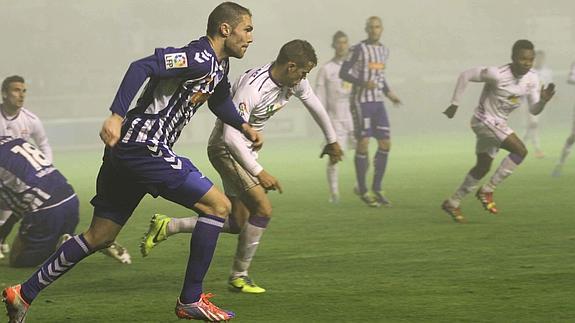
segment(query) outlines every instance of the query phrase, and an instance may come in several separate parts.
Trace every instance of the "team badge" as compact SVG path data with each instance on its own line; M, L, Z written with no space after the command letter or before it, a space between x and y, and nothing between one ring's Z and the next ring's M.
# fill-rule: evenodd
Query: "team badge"
M185 52L180 53L164 54L165 62L165 66L166 70L171 69L180 68L184 68L188 67L188 63L187 56Z

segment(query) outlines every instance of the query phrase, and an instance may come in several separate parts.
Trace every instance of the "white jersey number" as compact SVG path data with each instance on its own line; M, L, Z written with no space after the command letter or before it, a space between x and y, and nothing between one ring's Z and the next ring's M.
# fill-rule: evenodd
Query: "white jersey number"
M15 146L10 150L13 152L21 155L26 158L29 163L37 170L41 170L43 166L44 167L51 165L51 163L39 149L29 143L24 143L20 146Z

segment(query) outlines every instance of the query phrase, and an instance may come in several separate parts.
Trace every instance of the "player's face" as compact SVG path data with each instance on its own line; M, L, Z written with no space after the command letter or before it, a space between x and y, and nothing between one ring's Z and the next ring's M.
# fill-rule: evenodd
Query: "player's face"
M229 57L242 58L245 54L249 45L253 41L252 30L253 32L252 18L248 15L243 15L240 23L231 31L230 35L226 38L225 43L225 49Z
M517 53L512 59L512 70L515 75L520 76L524 75L533 67L535 56L534 50L528 49L520 49Z
M306 78L308 74L313 68L315 66L313 63L309 62L305 67L301 67L294 63L290 62L288 64L287 72L283 81L282 84L291 87L296 85L302 80Z
M24 101L26 94L26 85L21 82L13 82L9 84L7 91L2 93L4 103L15 108L20 108L24 105Z
M370 19L367 23L365 29L366 32L368 36L368 40L374 42L376 42L380 40L381 35L383 31L383 27L381 21L377 19Z
M339 57L343 57L346 56L349 48L348 38L346 37L340 37L335 40L333 44L333 48L335 49L335 56Z

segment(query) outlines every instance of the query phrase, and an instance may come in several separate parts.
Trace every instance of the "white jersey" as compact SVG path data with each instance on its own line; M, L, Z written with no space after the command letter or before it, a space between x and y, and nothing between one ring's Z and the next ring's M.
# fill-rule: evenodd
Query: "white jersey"
M575 84L575 62L571 65L571 69L568 78L567 82L571 84Z
M314 93L309 83L306 79L301 80L298 84L292 87L283 86L275 82L270 74L271 62L259 68L249 70L237 79L232 88L233 101L242 117L258 132L262 132L268 120L288 103L289 98L293 95L299 98L321 128L328 143L333 143L337 141L335 132L323 105ZM264 169L257 161L258 153L252 150L250 141L237 130L223 123L218 119L210 137L208 146L213 146L225 144L233 155L242 166L255 177Z
M332 120L338 120L343 121L352 119L350 108L350 97L352 86L352 84L340 78L339 74L343 61L341 60L332 59L319 69L316 81L315 92L326 109L328 114Z
M52 151L50 146L43 126L39 118L30 111L25 108L21 108L17 115L12 117L6 116L1 109L0 126L0 136L10 136L16 138L21 138L30 142L31 138L48 160L52 163Z
M460 99L469 81L485 83L479 102L474 114L479 120L507 124L508 115L514 110L520 107L523 99L526 98L530 109L538 103L540 99L540 82L536 73L532 70L519 78L515 77L511 71L510 64L497 67L479 67L473 68L462 73L459 78L452 99L452 104L459 106Z

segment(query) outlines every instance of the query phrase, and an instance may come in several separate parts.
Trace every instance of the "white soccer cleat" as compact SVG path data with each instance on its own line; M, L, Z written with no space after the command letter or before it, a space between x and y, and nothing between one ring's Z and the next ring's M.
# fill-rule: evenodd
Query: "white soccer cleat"
M113 242L112 245L107 248L100 250L102 253L110 257L115 259L121 263L126 264L131 264L131 257L126 249L116 242Z

